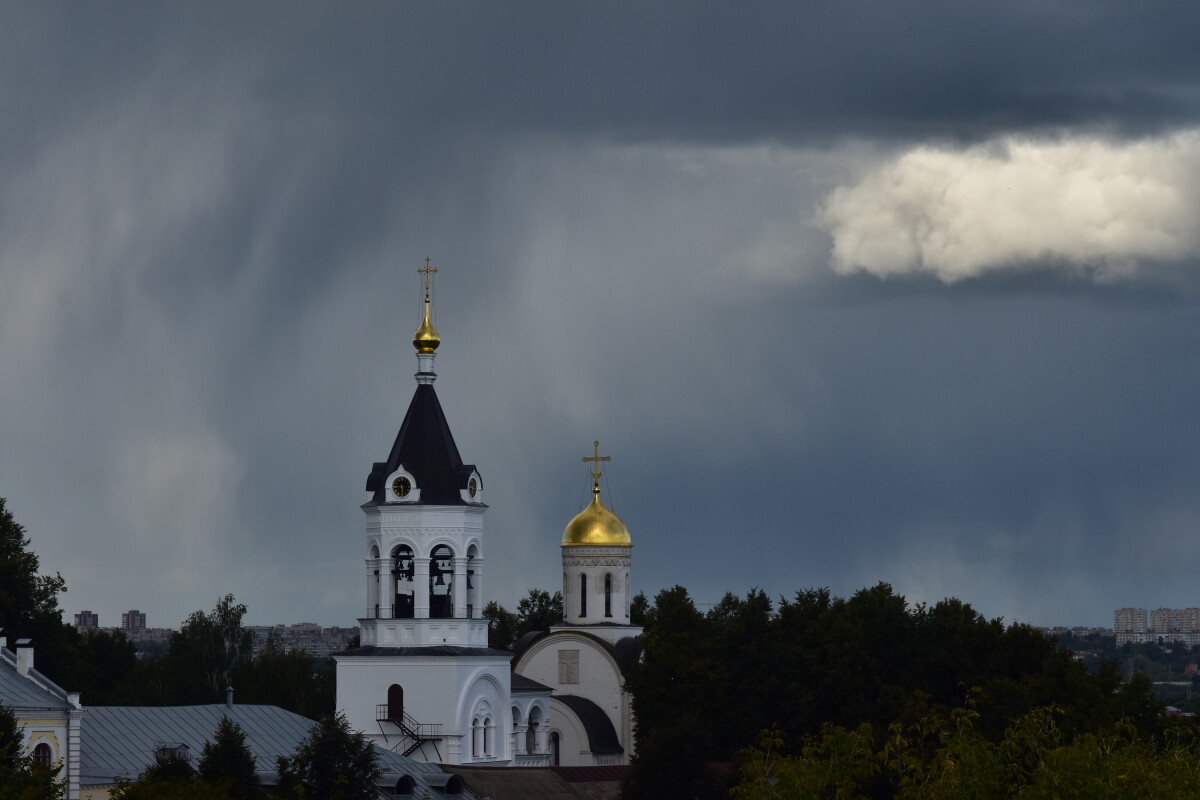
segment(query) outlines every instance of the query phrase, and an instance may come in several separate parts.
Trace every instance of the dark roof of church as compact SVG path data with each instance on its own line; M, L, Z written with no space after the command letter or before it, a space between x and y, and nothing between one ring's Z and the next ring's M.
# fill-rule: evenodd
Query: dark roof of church
M450 505L465 504L460 493L465 488L475 467L463 463L443 411L432 384L418 384L387 461L375 463L366 483L366 490L374 493L372 502L379 504L386 502L386 478L400 467L412 474L419 489L421 504Z
M514 671L511 675L511 691L516 692L530 691L547 692L553 691L552 687L547 686L523 675Z
M611 721L602 709L592 701L575 695L555 695L555 699L562 701L577 716L587 733L589 741L589 750L593 753L620 753L624 752Z

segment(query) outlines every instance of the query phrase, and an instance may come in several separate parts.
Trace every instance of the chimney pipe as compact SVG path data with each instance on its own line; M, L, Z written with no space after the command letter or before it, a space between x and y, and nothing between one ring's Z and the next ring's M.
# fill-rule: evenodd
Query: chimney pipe
M34 653L32 640L26 638L16 640L17 669L19 674L26 675L34 668Z
M227 686L226 695L226 708L231 710L233 708L233 704L234 690L232 686Z

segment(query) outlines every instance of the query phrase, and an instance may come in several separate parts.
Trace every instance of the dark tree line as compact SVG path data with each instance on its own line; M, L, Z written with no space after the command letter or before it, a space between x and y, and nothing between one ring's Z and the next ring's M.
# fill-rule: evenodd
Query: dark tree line
M134 645L120 632L96 631L82 634L63 622L58 596L67 589L61 575L41 575L39 558L30 549L30 539L0 497L0 627L11 642L23 637L34 640L37 669L67 690L80 692L84 705L180 705L224 702L226 686L234 686L238 702L276 705L314 719L335 710L335 677L332 659L314 659L301 650L285 651L277 639L269 640L257 657L252 652L252 635L242 624L247 609L230 595L219 599L211 612L194 611L171 638L168 651L161 656L137 659Z
M827 724L853 731L865 723L882 738L892 723L905 727L970 706L979 736L998 742L1011 722L1042 706L1062 708L1056 723L1064 736L1073 737L1127 719L1146 735L1152 735L1160 723L1148 680L1123 684L1113 663L1091 673L1034 627L987 619L960 600L948 599L933 605L910 605L883 582L843 600L823 589L803 591L776 604L759 589L740 597L728 595L707 613L701 613L681 586L660 593L646 615L647 633L643 658L627 679L636 719L637 752L626 795L631 798L727 796L721 778L710 771L710 764L735 762L738 752L760 740L762 730L774 730L797 750Z

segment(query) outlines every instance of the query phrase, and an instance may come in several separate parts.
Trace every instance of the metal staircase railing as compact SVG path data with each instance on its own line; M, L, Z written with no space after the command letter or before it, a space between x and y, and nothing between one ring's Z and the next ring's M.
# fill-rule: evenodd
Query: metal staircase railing
M443 739L441 732L441 724L424 724L419 722L406 712L401 712L401 717L395 717L390 711L389 704L378 704L376 718L382 729L382 723L387 722L397 727L403 735L404 739L410 742L401 755L408 756L427 742L436 742ZM384 730L385 742L387 737Z

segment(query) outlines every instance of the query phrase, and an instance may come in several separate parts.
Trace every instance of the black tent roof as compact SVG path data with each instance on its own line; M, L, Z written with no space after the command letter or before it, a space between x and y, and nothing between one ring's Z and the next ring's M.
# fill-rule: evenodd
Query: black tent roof
M411 473L420 492L420 504L457 505L465 504L460 493L466 486L476 466L463 463L433 386L427 383L418 385L387 461L375 463L366 483L366 490L373 493L372 502L379 504L386 502L386 478L400 467Z

